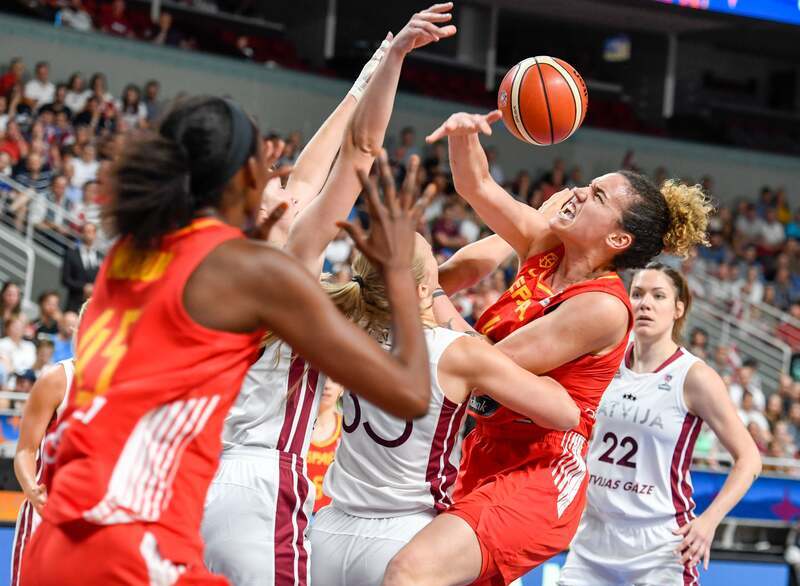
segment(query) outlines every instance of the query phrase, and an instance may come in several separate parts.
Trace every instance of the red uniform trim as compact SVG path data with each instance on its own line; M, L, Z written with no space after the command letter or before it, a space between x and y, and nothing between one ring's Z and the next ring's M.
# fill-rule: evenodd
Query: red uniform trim
M440 512L448 508L453 502L447 492L449 488L455 481L459 471L450 463L450 458L461 423L467 407L467 403L457 404L444 397L442 406L431 445L426 472L426 480L429 484L435 510Z
M34 508L28 500L22 502L22 514L20 515L19 524L13 550L13 554L11 578L11 586L19 586L21 582L21 570L23 554L25 548L29 540L32 525Z
M651 373L658 373L674 362L684 354L683 349L679 347L676 351ZM625 364L627 368L631 369L633 365L633 355L634 345L632 342L628 348L625 355Z
M307 586L308 574L308 556L304 546L305 532L309 522L302 507L308 495L308 486L303 475L299 459L292 455L284 453L280 455L279 465L278 488L274 535L274 564L275 584L291 586Z
M688 471L695 443L703 422L692 413L687 413L674 449L670 472L670 482L673 504L675 508L675 518L679 527L683 527L694 518L693 512L694 502L692 498L692 488L688 480ZM698 583L699 576L696 568L690 568L687 564L683 572L684 586L692 586Z
M314 403L314 396L319 378L319 371L309 368L307 372L305 388L301 413L289 451L302 457L303 453L303 447L306 437L309 425L311 425L312 417L311 411Z
M287 402L282 426L278 441L275 448L280 451L286 451L291 444L293 436L295 416L297 411L298 406L304 394L301 388L303 374L305 367L305 361L294 353L291 358L286 392L287 394Z

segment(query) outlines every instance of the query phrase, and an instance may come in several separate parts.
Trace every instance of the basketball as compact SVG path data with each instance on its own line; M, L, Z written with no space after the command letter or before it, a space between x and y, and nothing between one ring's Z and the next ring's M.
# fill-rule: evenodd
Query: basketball
M581 125L585 117L588 104L588 91L580 74L570 65L562 60L547 56L538 56L526 59L515 65L505 76L498 91L498 107L501 111L505 125L512 134L521 140L535 145L544 146L560 143L570 137Z

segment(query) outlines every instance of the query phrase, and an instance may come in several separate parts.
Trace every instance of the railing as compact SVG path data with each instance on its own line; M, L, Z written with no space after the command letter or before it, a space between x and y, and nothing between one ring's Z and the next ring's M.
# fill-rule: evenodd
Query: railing
M0 217L1 222L17 231L30 244L35 243L60 256L66 248L72 248L79 237L78 229L82 222L81 219L67 211L64 207L51 201L44 195L19 183L8 176L0 174L0 185L4 185L12 191L23 194L28 199L23 218L13 217L4 210ZM36 211L38 216L45 218L51 215L63 217L66 235L56 231L39 229L31 220L32 211Z
M758 369L766 390L773 391L778 388L781 373L788 372L792 355L792 348L783 340L777 337L777 329L782 324L789 324L800 328L800 322L778 309L762 303L754 303L744 299L720 299L711 294L695 301L688 319L690 328L700 327L706 331L713 345L722 345L733 346L738 354L755 359L758 363ZM699 276L699 281L708 291L720 290L720 281L709 275Z
M0 279L4 282L10 280L23 284L23 299L30 299L35 265L35 255L32 245L19 235L0 229L0 241L2 241L2 250L0 250Z

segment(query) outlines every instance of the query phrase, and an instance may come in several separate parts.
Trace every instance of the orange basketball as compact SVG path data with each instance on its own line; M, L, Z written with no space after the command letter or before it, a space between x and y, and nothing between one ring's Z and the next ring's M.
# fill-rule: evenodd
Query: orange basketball
M570 65L562 60L545 55L522 60L508 72L501 83L498 94L498 107L502 113L504 122L509 131L519 139L535 145L546 146L564 141L578 129L584 120L588 104L588 91L580 74Z

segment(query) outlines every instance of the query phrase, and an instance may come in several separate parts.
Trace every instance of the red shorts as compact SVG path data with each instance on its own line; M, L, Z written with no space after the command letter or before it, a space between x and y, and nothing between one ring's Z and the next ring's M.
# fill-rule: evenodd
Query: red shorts
M584 508L588 478L585 460L587 445L585 438L573 432L549 432L532 443L522 438L497 437L479 427L464 440L461 470L454 494L455 504L446 512L461 518L470 525L478 538L483 556L481 574L474 584L490 586L507 584L567 548L576 531Z
M22 568L22 583L26 586L58 586L85 585L122 586L228 586L229 582L225 578L211 574L204 566L201 558L189 564L176 564L161 557L156 539L143 524L127 524L103 526L88 526L84 523L74 526L54 525L44 520L33 535L25 551Z

